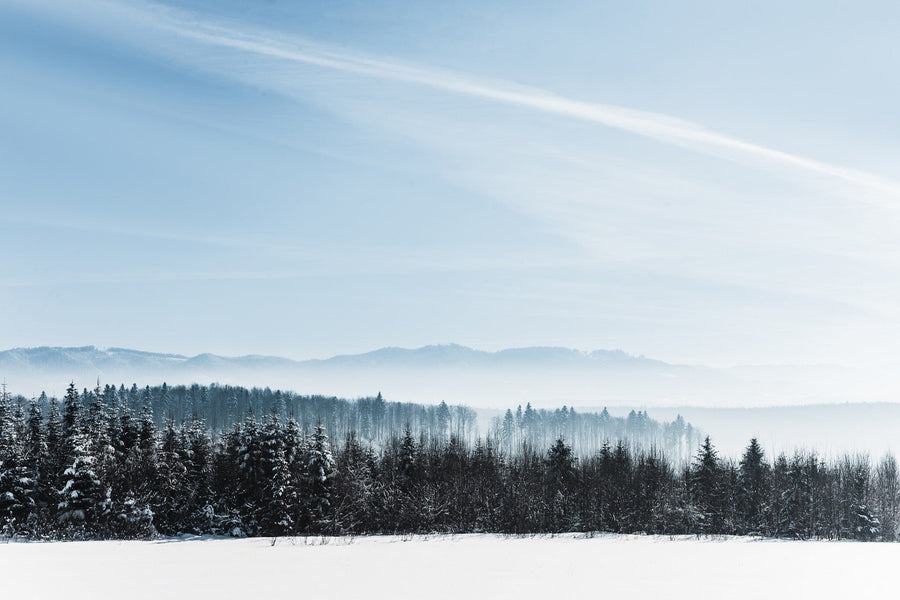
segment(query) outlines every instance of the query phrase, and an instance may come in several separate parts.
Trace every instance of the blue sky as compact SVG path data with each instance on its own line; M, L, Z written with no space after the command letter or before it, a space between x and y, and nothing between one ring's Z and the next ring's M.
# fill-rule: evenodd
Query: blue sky
M0 252L6 257L0 289L0 346L96 344L175 352L260 353L305 358L394 346L455 342L487 349L528 345L615 348L676 362L716 364L890 361L900 348L900 217L900 78L900 8L890 3L581 2L147 2L87 0L80 3L0 1Z

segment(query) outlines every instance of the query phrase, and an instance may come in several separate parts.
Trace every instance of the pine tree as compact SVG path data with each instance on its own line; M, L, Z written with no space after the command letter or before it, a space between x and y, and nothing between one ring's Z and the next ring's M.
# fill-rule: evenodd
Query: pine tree
M546 488L548 496L547 501L550 519L550 527L552 531L567 531L575 524L566 518L573 513L572 499L577 483L576 459L570 447L561 436L548 451L547 460L547 472L548 480Z
M133 475L132 491L135 497L150 501L157 490L159 466L157 447L157 439L158 435L153 414L149 405L144 405L139 418L137 446L129 460L135 467L136 471Z
M158 400L159 407L157 413L166 419L174 419L174 417L171 398L167 384L163 382Z
M742 532L748 533L761 533L765 531L767 518L767 499L770 492L769 467L764 458L764 453L756 438L752 438L739 463L738 488L738 506L741 516L742 526Z
M89 441L83 433L73 433L68 441L71 454L69 467L63 472L64 486L59 491L58 522L66 528L68 535L80 538L89 537L97 532L99 523L103 516L105 496L99 479L93 469L94 458L91 454Z
M322 425L318 423L311 438L307 463L308 481L307 494L311 524L321 531L326 525L331 515L332 486L334 475L334 462L327 436Z
M21 410L16 410L4 387L0 395L0 535L10 535L17 534L25 530L28 517L34 508L34 479L27 466L25 459L25 429L24 416Z
M263 470L262 448L260 430L251 412L242 426L238 428L236 454L238 481L235 496L235 504L245 517L243 523L245 533L255 536L259 530L258 515L262 501L259 496L259 491L262 487L266 475Z
M261 535L285 535L293 532L295 525L294 519L298 508L297 490L292 480L286 452L285 433L280 423L277 412L273 412L262 425L261 440L260 470L262 479L260 492L263 500L259 506L257 519Z
M852 538L864 541L872 541L880 535L881 524L870 508L871 487L869 478L871 470L867 456L858 456L852 461L848 459L845 474L845 487L847 491L847 501L849 505L849 526Z
M398 455L398 468L401 487L406 490L412 487L419 480L418 465L418 449L409 425L404 429L404 434L400 444Z
M64 409L62 425L62 432L64 439L68 439L78 433L81 425L81 409L82 407L78 392L73 381L71 382L67 389L64 401Z
M449 433L450 421L451 417L450 410L446 402L442 401L438 407L437 412L437 438L444 441Z
M722 533L723 502L722 470L717 453L708 435L701 446L691 471L690 478L690 489L692 502L698 511L700 520L699 529L705 533Z
M347 434L343 450L336 461L335 470L336 475L334 495L340 500L334 505L333 516L335 527L342 532L351 533L361 533L373 525L374 517L373 501L377 491L377 484L375 478L375 457L370 445L364 449L353 431Z
M190 487L187 508L189 526L194 533L202 533L208 530L207 509L213 502L211 483L211 470L213 462L213 451L212 444L205 426L205 422L199 419L194 419L185 432L185 459L186 477Z
M111 488L110 513L108 527L113 530L115 537L132 538L149 538L157 532L153 522L154 515L150 505L155 489L155 468L148 467L140 442L141 433L140 424L133 417L131 408L126 403L118 420L119 424L112 434L115 451L115 468L111 475ZM154 462L152 456L149 460Z
M29 404L29 410L23 449L24 454L22 460L29 477L33 482L30 503L35 511L43 510L51 500L48 478L48 446L39 401L32 400Z
M502 448L507 454L512 453L514 444L514 438L515 426L514 417L511 409L507 409L502 422L501 431L501 436Z
M63 422L56 399L50 399L46 428L47 459L44 471L45 490L47 494L46 500L51 507L56 501L56 490L64 485L61 479L68 455L65 436L63 430Z
M91 402L82 424L83 430L90 442L90 453L93 458L93 468L95 473L100 480L107 496L111 496L113 484L118 483L119 476L114 441L118 434L117 427L117 420L113 420L112 415L106 404L98 383L97 387L91 395Z
M879 463L876 472L875 497L877 501L877 513L880 517L882 537L883 541L897 541L900 523L900 473L895 457L891 454L887 454Z
M35 507L34 496L34 481L29 475L27 467L15 457L8 456L4 459L0 459L0 535L12 535L24 532L27 533L28 519Z
M167 419L158 453L157 479L151 505L154 517L154 524L159 531L166 534L176 534L184 532L186 528L185 518L186 514L186 470L183 459L182 441L171 419Z

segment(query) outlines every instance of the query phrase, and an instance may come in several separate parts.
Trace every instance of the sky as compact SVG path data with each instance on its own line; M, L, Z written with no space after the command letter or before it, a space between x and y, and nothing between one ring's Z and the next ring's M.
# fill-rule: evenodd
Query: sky
M0 347L98 345L177 353L269 354L301 359L397 346L458 343L489 350L534 345L619 349L679 364L889 364L900 351L900 77L900 6L891 2L589 2L585 1L315 2L192 0L181 2L0 0Z

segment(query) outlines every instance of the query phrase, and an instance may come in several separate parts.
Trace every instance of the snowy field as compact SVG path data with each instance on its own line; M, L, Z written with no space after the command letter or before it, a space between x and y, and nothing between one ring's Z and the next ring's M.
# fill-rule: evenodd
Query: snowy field
M601 535L590 539L575 535L552 537L517 538L488 535L457 536L344 538L331 540L294 538L268 539L198 539L133 542L0 543L0 574L5 598L125 599L232 598L402 599L407 598L599 598L856 598L893 597L894 568L900 563L900 544L837 542L801 542L737 539L700 540L688 538Z

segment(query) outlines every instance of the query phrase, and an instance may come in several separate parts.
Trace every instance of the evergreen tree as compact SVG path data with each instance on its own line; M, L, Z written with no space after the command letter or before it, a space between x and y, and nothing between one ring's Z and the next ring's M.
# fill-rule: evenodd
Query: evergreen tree
M882 537L883 541L897 541L900 523L900 473L895 457L891 454L887 454L880 462L876 471L875 495L877 506L876 512L880 517Z
M322 425L318 424L315 429L310 442L309 455L307 464L308 480L307 494L309 501L309 511L312 523L322 530L330 518L332 497L331 493L334 474L334 462L327 436Z
M285 432L280 423L277 412L273 411L263 424L261 435L261 443L260 468L262 483L260 491L262 495L257 520L262 535L285 535L294 531L295 524L294 520L298 507L297 491L292 478L286 452Z
M59 491L58 520L69 536L81 538L91 536L97 533L101 521L105 515L105 495L100 481L93 469L94 458L91 454L91 444L84 433L73 433L67 442L71 452L70 465L63 473L64 485Z
M8 456L4 459L0 459L0 535L13 535L28 531L28 518L35 506L34 497L34 479L30 475L25 465L15 457Z
M16 410L4 387L0 396L0 535L16 534L25 530L28 517L34 507L34 483L33 474L28 469L25 454L25 423L21 410Z
M71 382L67 389L64 401L64 411L62 425L62 434L64 439L68 440L72 438L80 432L81 422L81 409L82 407L78 392L73 381Z
M745 533L761 533L766 530L767 512L767 499L770 493L769 468L764 458L764 453L756 438L752 438L739 463L738 487L737 494L742 527L741 531Z
M44 500L51 509L56 501L56 490L64 485L61 479L65 468L68 455L63 426L62 416L59 411L58 402L54 399L50 399L46 426L46 442L47 450L43 481L43 488L45 495Z
M190 531L199 534L208 530L208 508L213 502L211 483L211 471L213 464L213 450L211 441L203 421L195 418L184 433L185 441L183 442L186 477L189 487L186 509L187 515L187 526Z
M400 444L398 455L398 468L401 487L406 490L412 487L419 480L418 465L418 447L408 424L404 430L404 434Z
M449 407L443 400L438 407L437 412L437 438L443 440L449 434L450 420L451 416Z
M573 514L573 496L576 489L577 481L576 459L573 454L571 447L560 437L548 451L547 460L547 474L548 480L546 488L550 522L549 526L552 531L564 531L571 530L573 523L571 518Z
M375 477L375 458L371 446L363 448L355 433L349 432L346 438L343 450L336 461L335 470L336 474L334 495L341 500L333 507L334 523L339 530L354 533L364 532L374 521L373 499L377 493Z
M154 524L159 531L166 534L178 534L186 531L187 498L189 494L182 440L171 419L167 419L158 453L158 470L151 507L154 517Z
M699 513L700 522L698 524L700 530L705 533L722 533L724 501L722 479L722 470L717 453L708 435L701 446L691 471L690 478L690 489L692 503Z

